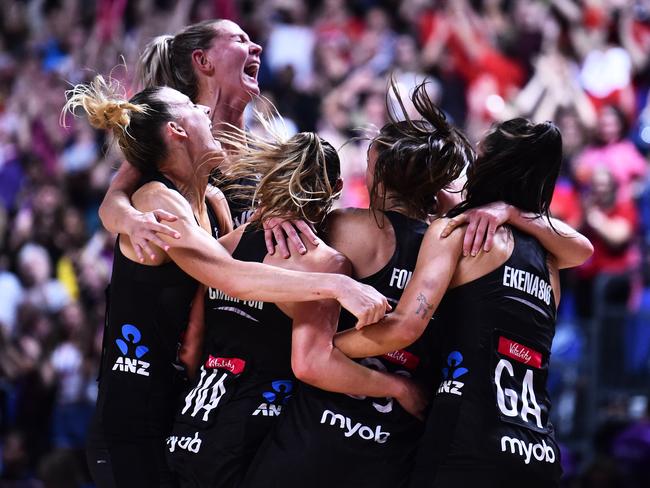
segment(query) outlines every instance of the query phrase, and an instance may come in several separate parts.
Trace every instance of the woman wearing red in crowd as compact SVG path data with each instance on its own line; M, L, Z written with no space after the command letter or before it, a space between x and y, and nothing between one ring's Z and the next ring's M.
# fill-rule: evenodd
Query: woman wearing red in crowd
M154 86L169 86L185 94L194 102L209 107L213 133L227 129L229 125L244 129L244 110L252 98L259 95L257 76L262 48L251 40L241 27L229 20L210 20L188 26L176 34L156 37L145 49L139 60L137 71L143 87ZM129 235L134 245L135 251L141 262L154 254L148 243L149 241L161 247L165 245L156 232L175 237L175 233L160 220L172 221L176 218L167 212L156 210L145 213L139 212L132 207L129 198L141 177L140 173L127 163L120 168L105 197L99 212L103 224L109 231ZM293 240L299 250L304 253L304 247L291 223L281 223L276 220L266 223L272 230L280 251L283 255L288 256L282 228ZM251 214L249 202L234 201L226 196L235 227L247 221ZM295 222L298 229L317 246L318 240L308 226L302 222ZM217 192L209 192L214 206L224 207L223 197ZM233 229L226 218L221 218L219 226L220 234L224 234ZM270 252L275 252L271 236L267 232L267 244ZM219 171L227 171L227 160Z
M647 163L631 141L627 138L628 124L626 116L618 107L611 105L602 109L598 119L595 141L578 156L575 165L575 174L578 181L585 187L589 185L595 171L600 167L606 169L614 179L618 188L617 201L630 201L638 192L638 187L647 173Z

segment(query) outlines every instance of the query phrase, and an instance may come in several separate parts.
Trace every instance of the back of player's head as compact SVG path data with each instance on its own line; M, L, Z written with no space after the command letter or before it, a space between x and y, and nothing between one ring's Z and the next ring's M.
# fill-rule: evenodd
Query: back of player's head
M469 167L465 187L465 201L448 213L451 217L467 209L472 208L496 201L503 201L525 211L548 215L550 204L562 161L562 138L559 129L551 122L535 124L524 118L516 118L496 125L488 132L479 145L479 156L474 164Z
M396 85L392 80L391 90L402 112L399 118L389 109L389 122L382 127L379 134L371 140L377 156L374 168L372 185L370 189L371 201L375 202L377 198L385 198L388 192L398 199L413 214L423 218L436 211L436 194L459 176L466 165L474 159L474 152L467 138L447 121L443 112L436 106L427 93L427 82L420 83L414 90L410 98L419 118L415 119L410 117L404 105Z
M287 138L282 137L272 130L271 125L265 123L269 136L264 138L234 130L221 135L221 140L235 149L229 157L231 163L229 168L225 186L237 191L242 199L248 199L253 191L252 199L257 209L259 221L264 221L273 217L280 217L284 219L301 219L318 226L323 222L334 201L341 194L342 184L340 177L340 160L337 152L331 144L312 132L302 132ZM243 185L234 187L227 182L252 176L256 174L259 178L256 188Z
M79 84L66 92L67 102L63 110L73 112L78 107L82 107L92 127L109 131L114 135L126 159L135 167L145 174L156 170L167 155L167 146L163 137L163 126L174 118L168 105L160 97L161 90L169 88L152 87L144 89L127 101L125 89L115 80L106 80L99 74L89 84Z

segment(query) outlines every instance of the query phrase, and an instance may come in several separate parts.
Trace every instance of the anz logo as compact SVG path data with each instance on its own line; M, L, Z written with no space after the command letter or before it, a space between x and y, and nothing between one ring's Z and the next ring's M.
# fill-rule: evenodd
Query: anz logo
M447 358L447 367L442 368L443 380L438 389L437 394L445 393L460 396L462 396L462 388L464 387L464 383L456 380L470 371L466 368L459 365L463 362L463 355L458 351L452 351Z
M147 346L139 344L142 338L141 333L138 328L130 324L124 324L122 327L122 337L117 339L115 342L122 355L118 357L111 371L117 371L144 376L149 376L148 369L151 363L141 360L149 350Z
M271 383L271 391L267 391L262 393L263 398L267 401L261 403L253 413L252 416L262 415L263 416L280 416L283 406L287 405L292 395L293 383L289 380L276 380Z

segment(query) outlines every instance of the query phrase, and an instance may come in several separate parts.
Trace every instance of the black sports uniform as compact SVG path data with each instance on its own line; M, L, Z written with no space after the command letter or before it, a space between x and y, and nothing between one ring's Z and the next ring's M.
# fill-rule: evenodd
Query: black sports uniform
M291 333L292 321L272 303L240 300L228 296L219 290L209 289L205 297L206 333L199 374L180 404L172 434L167 440L168 457L171 467L178 475L182 487L232 488L236 486L262 441L270 430L293 393L293 376L291 368ZM236 260L262 262L267 253L264 240L264 232L248 226L233 254Z
M513 229L514 250L506 262L487 275L448 291L436 312L436 320L442 333L440 362L443 380L434 398L417 460L411 487L448 487L471 486L491 487L528 486L550 487L558 486L561 472L559 452L549 420L550 399L546 387L550 351L555 328L556 307L546 262L547 253L534 238Z
M404 485L410 472L417 442L423 431L424 424L409 414L393 399L357 397L323 391L301 383L295 398L259 451L242 486L249 488L306 486L315 487L387 487L396 488ZM395 303L399 300L415 266L420 245L427 227L425 223L410 219L398 213L385 212L395 231L396 244L395 252L389 261L380 271L360 281L374 287ZM432 348L431 338L432 330L428 330L420 340L408 348L378 357L360 360L361 364L384 371L418 378L433 388L437 383L432 376L431 360ZM354 320L343 320L340 329L352 327Z
M165 440L171 430L177 398L182 390L182 377L176 365L178 342L187 321L192 300L198 283L172 262L157 266L142 265L127 258L121 252L118 238L114 250L114 260L111 283L108 292L106 323L104 333L97 405L89 436L88 451L89 466L97 486L101 488L156 487L173 486L171 474L165 464ZM159 173L143 179L142 185L150 181L159 181L175 191L173 183ZM208 203L211 228L216 227L216 220Z
M228 188L229 184L248 186L256 186L257 182L254 178L241 178L234 181L228 181L223 191L225 197L230 210L234 229L248 222L254 212L252 209L252 202L247 199L239 198L237 190ZM215 187L220 187L224 177L218 169L214 169L211 175L211 182Z

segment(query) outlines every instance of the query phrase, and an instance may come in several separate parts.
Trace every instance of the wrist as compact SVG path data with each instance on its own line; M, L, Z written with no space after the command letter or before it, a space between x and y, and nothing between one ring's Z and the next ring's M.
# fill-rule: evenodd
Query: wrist
M322 298L333 299L339 301L341 296L345 293L346 282L349 278L343 275L331 273L330 278L323 281L324 286L323 290L322 290L325 296Z

